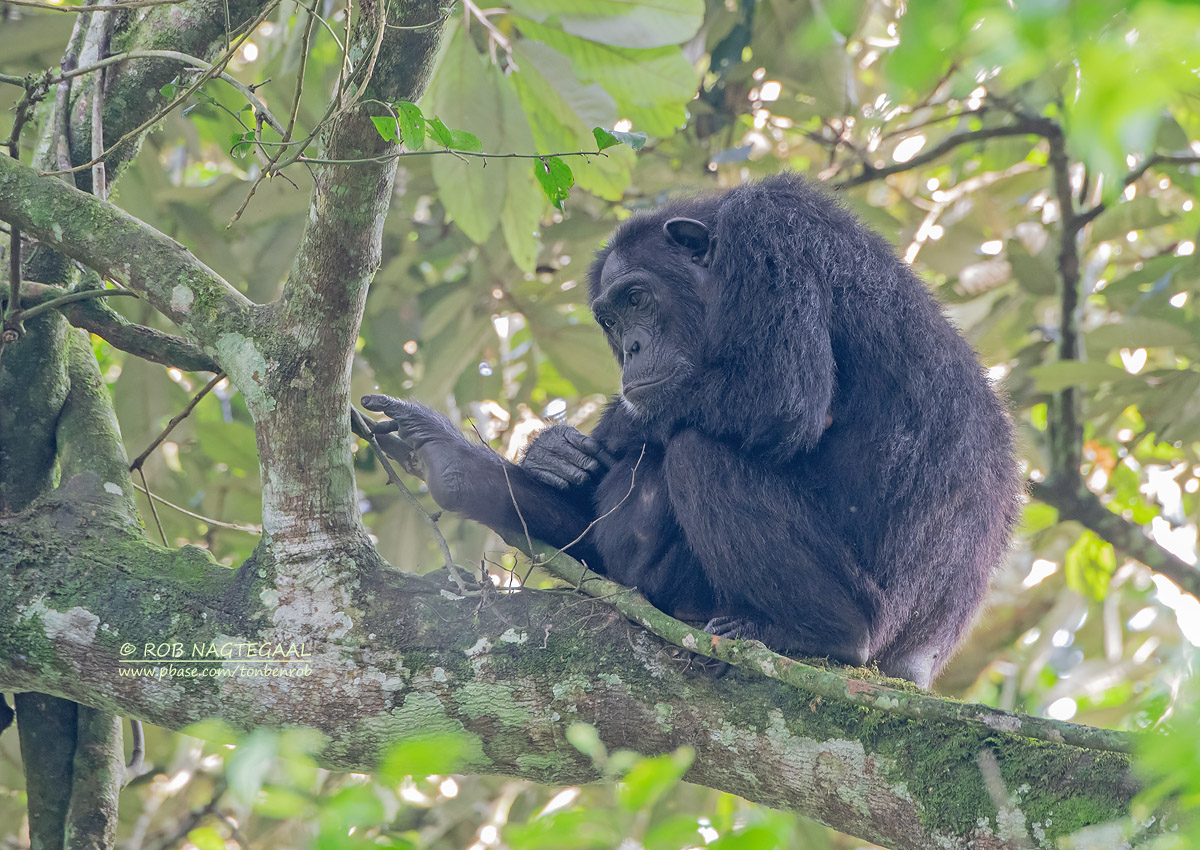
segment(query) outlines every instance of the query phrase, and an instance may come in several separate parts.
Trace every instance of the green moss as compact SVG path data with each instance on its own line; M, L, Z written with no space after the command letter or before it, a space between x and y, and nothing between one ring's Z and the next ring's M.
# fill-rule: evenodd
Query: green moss
M457 692L460 707L463 713L472 718L493 717L504 725L521 727L533 718L530 712L518 703L514 688L508 685L494 684L476 681L464 684Z
M557 772L571 764L571 758L555 753L541 755L537 754L522 754L517 757L516 764L520 770L530 772L546 771Z

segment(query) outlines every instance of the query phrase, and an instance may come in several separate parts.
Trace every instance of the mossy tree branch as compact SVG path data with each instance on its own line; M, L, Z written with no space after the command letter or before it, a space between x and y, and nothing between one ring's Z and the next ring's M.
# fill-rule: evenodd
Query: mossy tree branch
M444 593L440 583L387 570L367 571L352 591L353 617L336 640L315 632L303 637L311 674L279 686L278 681L236 674L236 660L221 664L232 675L216 678L130 677L123 647L177 641L190 653L193 644L258 642L287 601L244 594L246 575L235 576L192 547L170 552L144 542L94 474L83 474L21 516L0 523L0 689L34 689L176 729L203 718L217 717L237 727L301 725L319 729L327 738L319 761L337 769L371 770L389 745L401 739L454 729L471 743L464 769L566 784L597 779L593 766L566 741L566 727L579 720L595 725L606 746L659 754L687 744L698 754L686 779L809 816L893 849L1049 847L1061 835L1126 814L1135 789L1126 754L1031 739L1010 728L990 728L948 716L915 720L878 699L871 706L740 668L718 677L697 668L689 653L631 624L601 600L583 600L571 591L529 591L466 599ZM999 817L978 762L980 753L990 753L1021 818ZM846 695L872 691L882 684L830 670L820 675L844 680Z

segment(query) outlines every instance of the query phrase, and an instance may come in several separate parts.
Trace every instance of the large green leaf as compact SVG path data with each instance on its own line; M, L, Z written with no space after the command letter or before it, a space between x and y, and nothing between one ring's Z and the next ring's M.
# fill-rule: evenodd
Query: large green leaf
M456 28L440 64L433 85L423 102L425 114L435 114L451 128L468 130L483 139L489 150L503 150L504 139L500 138L500 95L496 72L477 51L461 28ZM432 173L440 191L440 198L448 214L469 238L476 243L484 243L498 223L504 199L506 169L489 165L485 160L441 154L435 156Z
M1070 386L1086 386L1093 387L1099 384L1130 377L1123 369L1101 362L1059 361L1034 367L1028 371L1035 380L1037 389L1042 392L1057 392Z
M1131 316L1119 322L1099 326L1087 333L1085 337L1085 346L1087 350L1096 353L1116 348L1130 348L1166 346L1197 346L1198 338L1187 329L1171 322L1143 317Z
M556 20L565 32L594 41L617 46L636 48L652 48L678 44L689 40L695 35L703 21L705 5L701 0L512 0L509 5L516 11L538 21Z
M580 38L526 19L517 23L523 34L545 44L570 58L579 77L584 83L598 83L613 97L623 117L629 119L637 129L659 136L671 135L686 118L685 106L697 89L698 74L679 49L673 46L651 49L633 49Z
M569 58L551 47L528 40L521 40L513 45L519 70L510 75L509 79L524 109L538 152L547 154L596 150L591 128L597 126L611 127L619 117L616 103L611 95L597 83L586 84L580 81ZM586 164L571 164L578 186L609 200L619 200L628 185L633 152L621 147L607 151L605 157L591 157Z
M539 234L541 216L546 204L545 196L527 160L515 160L508 165L508 183L500 220L504 239L514 263L524 272L531 273L535 270L540 245Z

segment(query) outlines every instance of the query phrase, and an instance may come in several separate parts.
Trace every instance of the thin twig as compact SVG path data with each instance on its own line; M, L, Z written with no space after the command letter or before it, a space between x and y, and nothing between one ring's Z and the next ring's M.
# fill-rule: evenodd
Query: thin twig
M163 526L154 503L154 496L149 487L144 470L140 465L135 468L140 475L142 482L142 490L146 494L148 503L154 520L163 542L164 546L169 547Z
M451 154L462 157L471 157L489 159L500 159L511 158L544 160L548 158L574 156L590 157L594 156L607 157L607 153L600 151L586 151L580 150L545 154L529 153L494 153L446 148L434 150L410 151L399 151L372 157L353 159L328 159L303 156L296 158L300 161L311 164L330 165L346 165L373 162L384 162L388 160L409 157ZM279 143L263 142L267 145Z
M183 92L141 124L125 134L104 152L105 157L127 142L140 136L143 132L156 124L200 89L207 81L220 75L241 44L279 5L280 0L273 0L253 20L248 23L245 30L236 43L215 63L206 70ZM67 170L71 172L89 169L96 163L89 161ZM62 172L46 172L43 176L57 175ZM145 54L152 51L138 51Z
M126 766L125 786L144 772L144 758L145 746L144 731L141 721L129 717L132 743L130 760Z
M201 400L221 382L226 376L223 371L217 373L191 400L187 406L178 414L172 418L164 429L151 443L147 448L132 461L129 467L130 471L141 469L145 461L149 456L183 420L187 418Z
M622 506L632 493L635 487L636 479L636 474L646 452L646 446L644 442L638 459L631 472L631 481L628 491L616 505L602 515L593 519L578 537L556 551L546 563L551 561L565 550L573 546L582 540L596 524L609 516Z
M258 535L262 533L262 526L240 524L221 521L196 513L151 492L147 489L134 483L134 487L152 500L183 514L212 526Z
M930 149L904 162L881 167L865 164L862 172L837 183L836 188L843 189L860 185L923 166L938 159L957 147L999 137L1030 135L1046 137L1058 126L1048 119L1029 117L1014 124L952 134Z
M105 95L106 67L100 67L93 82L91 102L91 116L92 194L101 200L108 201L108 191L105 160L103 112ZM91 15L90 20L88 38L95 46L97 60L107 59L113 18L107 15ZM110 4L111 0L100 0L95 9L100 10Z
M406 497L430 527L444 560L444 565L463 597L472 595L459 571L458 566L454 563L452 554L445 538L433 517L426 511L417 498L408 488L396 473L379 443L369 420L357 410L352 408L351 417L357 419L358 433L367 440L384 469L388 483L395 485Z
M1188 155L1170 155L1156 154L1148 157L1135 169L1128 174L1122 181L1122 186L1126 188L1135 183L1151 168L1157 165L1177 165L1200 164L1200 156ZM1100 202L1091 208L1075 216L1074 223L1077 230L1094 220L1108 208L1106 203Z
M136 291L117 289L95 289L73 292L51 300L43 302L20 312L18 319L23 322L51 309L56 309L67 304L98 298L123 296L134 297L140 297Z

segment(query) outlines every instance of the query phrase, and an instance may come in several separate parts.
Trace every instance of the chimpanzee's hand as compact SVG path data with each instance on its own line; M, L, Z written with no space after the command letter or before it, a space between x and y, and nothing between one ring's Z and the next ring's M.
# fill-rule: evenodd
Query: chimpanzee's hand
M520 464L521 468L539 481L560 490L564 490L591 482L603 474L614 461L613 457L593 438L568 425L555 425L541 432L529 447Z
M404 463L405 459L393 453L395 445L384 445L384 437L400 441L405 449L415 454L424 470L422 475L435 501L445 510L458 510L463 500L469 466L476 458L476 450L446 417L419 403L378 394L365 396L360 401L369 410L385 413L392 421L375 428L376 437L386 452ZM388 431L395 431L394 437L387 435Z

